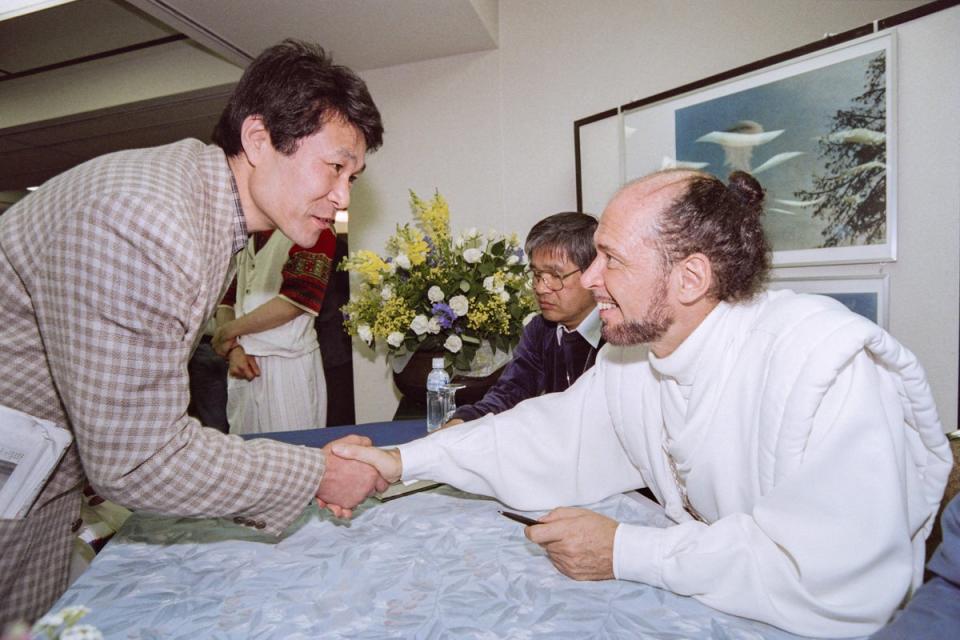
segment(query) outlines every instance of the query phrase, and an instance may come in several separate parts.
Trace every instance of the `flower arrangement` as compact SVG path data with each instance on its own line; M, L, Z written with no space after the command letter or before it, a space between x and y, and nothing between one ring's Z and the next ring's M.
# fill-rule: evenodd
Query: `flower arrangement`
M346 330L372 347L385 342L389 358L401 359L419 349L443 351L447 365L464 372L469 371L484 341L495 351L507 353L517 344L524 325L537 310L527 274L526 261L517 237L469 229L454 238L450 230L448 204L438 192L427 202L410 191L410 204L415 224L398 225L395 234L387 240L385 258L367 249L351 253L340 267L359 276L360 284L344 308Z
M0 640L103 640L103 635L96 627L86 624L77 624L79 620L88 614L90 610L83 606L68 606L55 613L48 613L35 623L31 630L25 624L15 625L4 630Z

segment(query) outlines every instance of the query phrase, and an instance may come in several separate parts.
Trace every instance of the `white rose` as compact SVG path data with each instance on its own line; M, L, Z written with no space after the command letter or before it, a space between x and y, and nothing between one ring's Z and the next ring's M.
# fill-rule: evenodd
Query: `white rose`
M401 253L395 257L395 262L397 265L405 270L410 270L411 266L411 262L409 257L405 254Z
M469 248L463 251L463 257L466 262L472 264L479 263L482 259L483 253L480 249L474 248Z
M539 315L538 312L531 312L524 318L522 322L523 326L525 326L534 318L538 315Z
M502 302L509 302L510 298L510 294L508 292L504 291L500 291L498 295Z
M103 635L96 627L86 624L72 626L62 632L59 637L62 640L103 640Z
M454 243L454 248L459 249L463 247L464 245L464 239L461 235L455 239Z
M444 343L444 347L450 352L455 353L459 352L462 347L462 340L458 336L454 335L450 335Z
M382 300L386 301L390 300L393 296L393 291L391 285L385 285L381 290L380 297L381 295Z
M428 298L431 302L435 303L439 302L443 300L445 296L442 290L439 286L431 286L428 291Z
M466 292L470 290L470 283L465 280L461 280L459 287L463 292Z
M387 343L391 346L395 348L401 346L404 340L404 335L399 332L393 332L388 335L387 339Z
M511 254L507 259L506 264L510 266L515 265L519 262L519 257L515 254Z
M442 328L437 318L430 318L427 325L427 332L434 335L439 333Z
M485 290L492 293L497 291L494 282L494 276L489 276L483 279L483 286Z
M479 231L474 227L470 227L465 233L466 238L475 238L479 235Z
M369 346L373 338L371 328L367 324L357 326L357 333L358 337L362 340Z
M417 336L422 335L427 332L428 328L428 318L424 315L418 315L410 322L410 327Z
M449 305L456 315L461 317L467 314L469 307L469 303L466 297L462 295L458 295L451 298L449 302Z

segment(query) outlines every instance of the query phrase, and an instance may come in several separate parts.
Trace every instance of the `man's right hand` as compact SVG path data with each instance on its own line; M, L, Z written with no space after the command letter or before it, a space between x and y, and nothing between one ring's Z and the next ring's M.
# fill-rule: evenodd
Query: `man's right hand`
M259 376L261 372L255 357L247 355L242 346L236 346L230 351L228 365L229 363L228 373L230 377L242 379L249 381Z
M335 449L342 447L368 448L372 443L369 438L356 435L350 435L329 443L322 449L325 454L325 470L316 494L319 505L331 510L337 518L350 518L355 507L376 492L382 492L388 487L388 483L374 467L361 460L349 459L336 454Z
M441 429L450 427L455 426L464 422L464 420L457 418L453 418L441 426Z
M402 473L402 460L398 449L383 450L376 447L345 443L341 439L332 449L333 453L342 458L365 463L377 469L381 477L390 484L400 480Z

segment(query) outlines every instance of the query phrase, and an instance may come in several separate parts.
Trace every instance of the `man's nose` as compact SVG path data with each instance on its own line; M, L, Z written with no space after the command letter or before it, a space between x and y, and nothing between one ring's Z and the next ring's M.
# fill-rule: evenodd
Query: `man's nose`
M349 208L352 183L351 184L349 176L344 176L337 180L328 197L334 205L337 210L345 210Z
M580 282L582 287L590 289L600 288L602 286L602 282L600 262L600 256L597 255L586 270L581 273Z

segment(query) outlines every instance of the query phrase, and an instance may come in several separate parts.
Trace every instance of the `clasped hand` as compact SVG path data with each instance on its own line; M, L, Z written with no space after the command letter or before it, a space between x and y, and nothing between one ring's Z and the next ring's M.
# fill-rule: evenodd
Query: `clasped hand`
M320 507L329 509L336 517L347 518L352 517L352 509L375 492L382 492L392 483L400 480L402 469L399 452L397 449L383 450L372 446L372 441L365 437L353 435L330 442L323 450L326 454L327 466L321 486L317 493L317 502ZM330 488L324 487L329 478ZM370 478L375 482L369 485Z
M325 455L325 469L319 486L316 493L317 502L320 507L329 509L336 517L350 519L354 508L374 493L384 491L389 485L389 481L383 477L376 467L359 458L355 460L336 455L334 448L345 447L380 451L371 447L372 441L367 437L356 435L350 435L328 443L322 450Z

